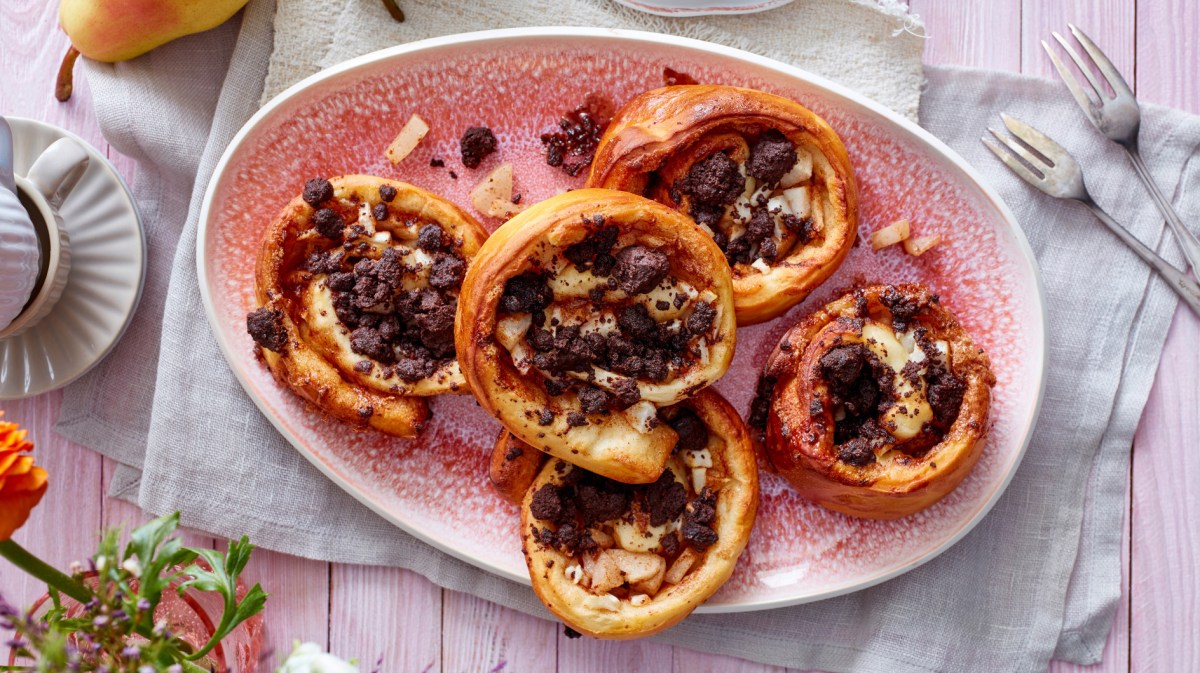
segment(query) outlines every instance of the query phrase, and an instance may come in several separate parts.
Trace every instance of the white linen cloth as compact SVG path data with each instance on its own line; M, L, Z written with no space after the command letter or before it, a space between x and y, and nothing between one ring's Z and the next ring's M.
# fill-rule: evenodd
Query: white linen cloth
M757 16L668 19L637 14L602 0L518 3L403 2L409 22L394 25L374 0L253 0L240 19L207 34L185 38L126 64L87 64L99 120L112 146L141 162L134 187L149 229L150 269L143 306L124 340L102 366L66 390L58 432L115 458L122 464L109 489L156 514L181 509L185 525L230 537L245 533L263 547L330 561L394 565L416 570L438 584L541 616L548 615L528 588L507 582L419 543L367 510L323 477L279 436L251 403L228 370L206 323L196 278L195 242L200 199L222 150L262 100L317 69L388 44L471 29L540 24L615 25L697 36L765 53L847 84L908 115L919 96L921 46L917 23L895 8L861 0L810 0ZM750 614L695 616L657 637L666 642L796 668L863 672L1042 671L1051 657L1089 664L1099 659L1118 596L1122 505L1130 442L1153 378L1176 299L1161 281L1079 207L1045 198L1010 175L977 140L1003 109L1043 127L1078 156L1101 203L1148 245L1163 243L1163 221L1137 185L1121 152L1090 129L1061 86L1043 80L966 69L928 68L919 121L977 167L1012 206L1042 266L1049 305L1049 372L1043 411L1028 453L1006 494L978 528L939 558L899 578L855 594L803 606ZM1146 105L1141 145L1153 172L1188 222L1200 216L1200 118ZM258 494L268 491L289 508L264 508ZM1176 245L1166 240L1163 253L1178 264ZM1104 260L1104 274L1094 273L1096 260Z

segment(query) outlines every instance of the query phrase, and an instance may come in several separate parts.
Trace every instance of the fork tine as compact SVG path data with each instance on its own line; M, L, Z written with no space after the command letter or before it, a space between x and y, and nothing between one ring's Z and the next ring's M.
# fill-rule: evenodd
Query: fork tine
M1069 166L1076 162L1060 144L1026 123L1006 113L1001 113L1001 117L1006 127L1009 131L1047 159L1051 167Z
M1134 95L1125 79L1106 56L1085 33L1073 24L1068 24L1069 29L1074 36L1096 64L1115 93L1119 96L1124 95L1133 99Z
M1098 104L1091 99L1070 70L1066 66L1048 43L1044 39L1041 43L1064 82L1080 107L1094 123L1098 123Z
M1019 177L1028 183L1045 191L1044 185L1045 177L1034 172L1010 153L1002 149L997 143L984 135L981 140L986 147L1000 160L1012 170ZM998 138L1000 137L994 129L988 129Z
M1098 100L1102 103L1107 96L1107 90L1102 87L1093 74L1092 70L1071 44L1058 32L1052 32L1053 37L1072 60L1078 69L1084 76L1096 94Z
M1031 152L1025 147L996 129L988 128L989 131L995 139L1005 146L1012 154L1016 154L1022 158L1035 170L1040 173L1045 174L1043 167L1049 168L1044 160Z

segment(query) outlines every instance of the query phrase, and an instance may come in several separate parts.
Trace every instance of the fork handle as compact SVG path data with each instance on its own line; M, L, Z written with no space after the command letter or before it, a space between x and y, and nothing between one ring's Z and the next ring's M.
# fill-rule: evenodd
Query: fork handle
M1136 254L1160 274L1168 284L1192 310L1196 315L1200 316L1200 285L1178 270L1126 230L1094 202L1089 199L1080 201L1088 207L1099 220L1105 225Z
M1136 144L1131 146L1124 146L1139 177L1150 193L1157 207L1166 220L1180 246L1189 265L1195 273L1200 274L1200 242L1194 234L1185 227L1176 211L1158 187L1145 164Z

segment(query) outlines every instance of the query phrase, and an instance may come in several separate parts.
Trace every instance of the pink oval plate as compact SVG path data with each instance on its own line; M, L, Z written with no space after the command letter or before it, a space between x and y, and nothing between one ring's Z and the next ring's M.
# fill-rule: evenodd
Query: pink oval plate
M764 471L757 527L733 577L700 611L713 612L763 609L822 599L882 582L929 560L962 537L992 506L1012 477L1029 439L1041 397L1045 344L1043 304L1039 276L1029 246L1008 209L959 156L915 124L837 84L763 57L699 41L640 32L561 28L490 31L432 39L365 55L321 72L286 90L253 116L228 147L209 186L200 220L198 259L200 286L210 322L231 369L261 410L290 442L327 476L375 512L433 546L501 576L528 584L517 535L517 512L494 493L487 478L488 454L500 427L467 396L434 399L434 420L418 441L402 441L373 432L348 432L281 387L255 358L244 317L254 306L254 262L261 232L310 177L364 172L415 183L470 209L468 192L495 164L511 161L523 203L532 203L585 182L546 165L539 137L590 93L600 93L619 105L644 90L661 85L664 66L690 74L700 82L732 84L775 92L802 102L826 118L845 140L861 186L861 237L901 217L912 220L915 235L941 234L944 242L918 259L895 247L875 253L861 242L835 276L803 304L779 320L739 331L735 363L716 387L745 414L760 365L777 339L797 318L858 280L921 281L934 288L991 356L997 376L988 444L975 470L956 491L932 508L899 521L861 521L824 510L797 496L781 479ZM465 169L458 158L458 139L467 127L487 124L497 134L500 150L477 169ZM413 112L433 127L411 156L395 167L384 157L385 148ZM445 159L446 168L430 167L433 157ZM480 217L493 230L500 221Z

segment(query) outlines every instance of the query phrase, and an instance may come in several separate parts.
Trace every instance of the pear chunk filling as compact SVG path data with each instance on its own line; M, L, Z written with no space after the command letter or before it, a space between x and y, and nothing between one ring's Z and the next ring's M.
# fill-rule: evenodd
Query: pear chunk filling
M617 611L623 602L636 607L647 605L663 592L679 584L702 563L708 549L717 542L716 503L726 479L722 464L712 458L724 449L723 441L711 434L696 415L688 409L672 408L666 420L681 437L660 479L653 484L629 485L609 480L557 460L553 479L534 492L530 507L534 520L531 533L542 547L556 549L570 559L562 571L567 580L593 594L587 598L597 609ZM702 487L696 490L697 473Z

